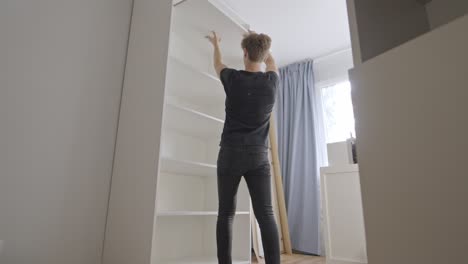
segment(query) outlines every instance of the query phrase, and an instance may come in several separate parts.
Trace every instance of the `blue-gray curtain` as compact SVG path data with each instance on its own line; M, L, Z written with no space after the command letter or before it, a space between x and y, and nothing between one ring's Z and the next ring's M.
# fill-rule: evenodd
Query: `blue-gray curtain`
M299 251L317 255L321 254L320 221L319 170L319 163L317 155L316 125L318 112L314 106L317 93L314 86L313 61L303 61L280 68L280 81L276 109L276 115L278 135L278 148L283 180L291 240L293 249Z

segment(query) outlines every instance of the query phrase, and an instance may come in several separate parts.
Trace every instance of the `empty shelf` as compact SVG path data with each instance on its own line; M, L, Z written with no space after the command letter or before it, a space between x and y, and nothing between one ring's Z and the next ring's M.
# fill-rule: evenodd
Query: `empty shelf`
M195 110L174 104L166 104L165 112L164 125L167 128L171 128L182 132L189 135L193 135L197 137L208 138L214 138L218 137L221 133L224 123L224 121L220 119L200 112Z
M168 63L167 80L167 89L168 95L185 98L189 101L199 105L222 104L224 103L225 93L222 85L218 78L210 73L203 71L196 67L181 61L171 56Z
M164 172L178 174L183 175L206 176L216 176L216 165L210 164L191 161L181 160L170 158L161 158L161 171Z

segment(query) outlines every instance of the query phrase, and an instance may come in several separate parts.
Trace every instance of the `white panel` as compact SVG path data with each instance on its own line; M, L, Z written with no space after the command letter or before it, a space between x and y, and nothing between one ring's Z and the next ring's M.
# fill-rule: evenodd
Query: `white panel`
M163 211L200 211L217 212L218 208L217 185L217 177L192 177L184 175L180 175L163 173L160 176L160 180L161 186L158 190L158 212ZM237 198L237 211L242 212L250 211L250 198L248 190L244 180L242 180L239 187Z
M174 31L174 27L173 26L171 32L170 51L170 55L171 59L175 59L176 64L178 62L190 67L198 72L207 74L214 77L216 74L213 68L212 61L209 60L209 54L200 52L196 47L192 45L189 37L180 34ZM209 31L207 33L201 34L195 37L200 38L198 37L204 38ZM176 13L180 9L175 9ZM209 42L204 43L210 45ZM174 16L174 22L176 19Z
M99 264L101 258L112 164L131 12L132 0L42 0L0 1L0 207L0 239L3 243L3 251L0 255L0 264Z
M185 259L183 258L191 259L197 257L201 257L203 253L203 239L205 232L204 228L206 220L202 217L196 216L186 217L158 217L158 219L155 231L157 234L154 247L156 248L155 258L151 264L158 264L169 263L169 260Z
M367 263L367 258L364 226L359 175L356 165L350 165L339 167L331 167L322 169L322 176L321 180L322 184L323 207L325 219L324 228L324 238L326 245L326 251L327 263L332 264L342 264Z
M168 95L182 97L187 101L194 103L202 107L206 105L216 104L216 103L220 104L224 103L225 93L220 80L210 71L204 71L204 69L199 66L193 66L189 64L190 59L184 56L184 60L180 60L173 57L169 60L167 79ZM200 60L211 63L211 57L206 57ZM171 43L176 42L173 39ZM196 51L189 54L196 53Z
M357 147L360 171L369 262L382 264L445 263L466 263L466 246L468 242L468 211L465 207L468 203L467 151L468 147L468 69L467 65L468 59L468 16L465 16L371 60L354 69L350 75L353 87L353 99L356 116Z
M179 95L172 95L166 96L166 103L182 106L183 107L192 109L196 111L201 112L221 120L225 120L225 96L223 90L219 91L222 93L222 97L218 98L213 97L213 98L203 96L203 94L197 92L197 95L193 95L189 92L190 88L186 86L186 90Z
M233 228L232 255L233 259L236 259L250 263L251 254L251 250L250 221L250 215L235 215L233 222ZM204 255L211 256L216 256L216 216L211 218L206 218L204 225L205 230L204 235L203 241L204 247Z
M150 1L146 0L134 0L134 4L128 53L117 140L106 234L103 263L108 264L146 264L150 263L153 252L152 244L155 215L157 179L160 154L160 145L166 76L172 4L171 0Z
M162 174L161 172L159 181L160 187L157 194L157 208L158 212L168 210L187 210L200 211L205 210L204 200L205 202L205 183L201 177L192 177L170 174Z
M187 160L199 162L208 162L207 155L207 142L202 140L199 138L186 134L177 133L176 131L172 131L164 130L163 133L162 139L161 156L174 159Z
M166 104L165 111L164 126L165 130L167 128L174 129L180 132L193 135L201 138L210 139L219 138L223 128L224 122L223 120L213 117L201 112L196 111L192 109L172 104Z
M161 160L161 172L165 172L184 175L202 176L211 177L216 177L216 165L212 164L195 162L191 161L174 159L162 157Z
M156 258L153 264L180 263L217 263L216 256L216 217L208 216L185 216L183 217L158 217L156 231L159 235L155 242L156 254ZM234 239L233 240L233 255L234 263L250 263L250 234L249 223L250 219L248 215L239 215L235 217L233 228Z

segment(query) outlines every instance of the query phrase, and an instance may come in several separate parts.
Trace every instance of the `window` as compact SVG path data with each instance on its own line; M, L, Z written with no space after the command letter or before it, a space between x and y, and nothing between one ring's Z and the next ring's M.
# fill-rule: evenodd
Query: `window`
M324 118L323 117L326 137L326 142L329 143L344 141L352 135L355 136L355 124L351 96L351 86L349 81L345 81L331 86L325 87L321 89Z

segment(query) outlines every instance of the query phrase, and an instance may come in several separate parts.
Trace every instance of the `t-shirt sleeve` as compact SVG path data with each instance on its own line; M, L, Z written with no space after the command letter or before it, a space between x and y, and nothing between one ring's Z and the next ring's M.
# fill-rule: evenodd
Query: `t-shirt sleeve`
M226 94L228 94L230 89L231 83L232 78L236 70L229 68L225 68L221 70L220 75L220 79L224 87Z
M270 71L268 72L267 73L268 79L271 81L273 89L274 89L276 93L277 88L278 89L280 81L280 78L278 73L274 71Z
M273 71L268 71L267 74L269 79L276 83L280 82L279 81L279 76L277 72Z

